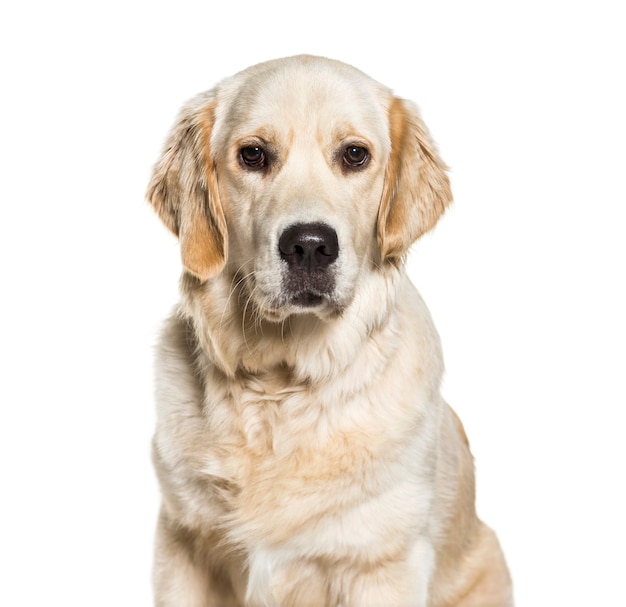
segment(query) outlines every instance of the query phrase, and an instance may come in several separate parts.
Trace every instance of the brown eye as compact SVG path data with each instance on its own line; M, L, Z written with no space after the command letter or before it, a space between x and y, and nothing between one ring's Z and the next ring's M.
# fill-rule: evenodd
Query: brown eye
M366 165L370 157L368 150L366 148L359 146L348 146L345 150L343 156L343 161L346 166L352 168L360 168Z
M239 156L244 165L252 169L261 169L265 167L267 161L265 153L262 147L258 146L247 146L242 148L239 153Z

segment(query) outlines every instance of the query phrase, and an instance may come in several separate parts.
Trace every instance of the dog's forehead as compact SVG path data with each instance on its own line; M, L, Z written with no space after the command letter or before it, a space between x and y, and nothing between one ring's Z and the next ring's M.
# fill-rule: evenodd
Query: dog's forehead
M388 137L387 109L391 95L388 89L355 68L337 61L314 57L301 56L263 63L245 70L223 82L218 89L215 134L220 139L236 138L267 129L301 132L305 130L333 133L339 137L354 131L370 139L384 143Z

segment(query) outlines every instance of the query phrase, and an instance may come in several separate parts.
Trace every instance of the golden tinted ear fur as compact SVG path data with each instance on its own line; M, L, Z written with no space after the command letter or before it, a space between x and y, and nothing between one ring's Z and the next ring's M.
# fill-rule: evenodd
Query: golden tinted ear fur
M378 217L378 241L383 260L396 260L402 258L416 239L434 226L438 219L452 199L451 191L445 165L439 157L435 146L415 107L403 100L394 97L388 110L391 142L391 156L386 173L384 190Z
M185 268L203 281L217 275L225 265L227 250L227 235L225 219L218 195L214 166L209 147L214 113L214 102L209 92L195 98L183 108L167 140L160 160L156 163L147 192L147 198L165 224L180 240L182 261Z

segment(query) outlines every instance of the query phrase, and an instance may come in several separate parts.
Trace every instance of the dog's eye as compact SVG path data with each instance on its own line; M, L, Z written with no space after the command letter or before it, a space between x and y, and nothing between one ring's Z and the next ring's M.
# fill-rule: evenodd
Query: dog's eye
M350 168L360 168L366 165L370 157L368 150L361 146L352 145L346 148L343 155L343 161L346 166Z
M244 165L252 169L263 169L266 165L267 159L263 148L259 146L248 146L241 148L239 156Z

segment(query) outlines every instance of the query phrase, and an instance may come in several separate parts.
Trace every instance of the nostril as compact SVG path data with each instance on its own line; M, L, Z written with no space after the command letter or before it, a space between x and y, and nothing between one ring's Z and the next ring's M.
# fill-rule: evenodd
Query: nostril
M339 251L338 239L335 230L326 224L315 223L311 224L295 224L285 229L279 240L279 249L281 257L291 266L307 270L324 269L337 259Z

